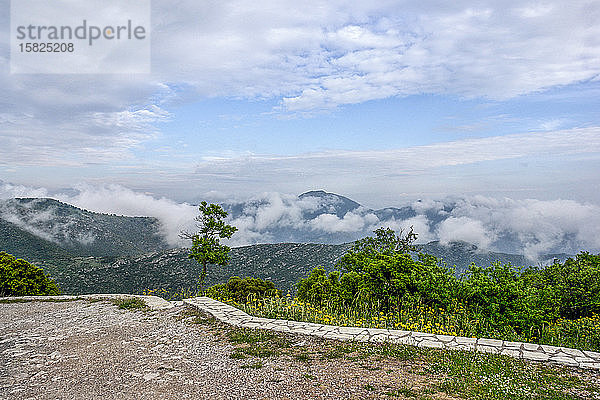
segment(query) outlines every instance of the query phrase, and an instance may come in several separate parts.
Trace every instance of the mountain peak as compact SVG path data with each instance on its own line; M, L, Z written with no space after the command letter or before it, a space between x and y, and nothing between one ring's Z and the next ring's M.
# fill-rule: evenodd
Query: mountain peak
M331 195L338 196L334 194L326 192L323 190L311 190L313 191L308 191L299 195L298 197L300 198L307 197L323 197L329 195Z

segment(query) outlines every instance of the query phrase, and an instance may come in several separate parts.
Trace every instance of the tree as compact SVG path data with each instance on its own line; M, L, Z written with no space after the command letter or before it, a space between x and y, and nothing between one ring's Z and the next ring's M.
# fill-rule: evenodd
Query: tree
M389 228L380 228L374 231L375 237L368 237L355 241L352 248L341 258L336 267L348 272L353 271L361 272L362 268L374 259L383 255L388 256L392 256L400 254L408 254L417 250L417 247L412 243L417 239L417 235L413 230L412 225L406 235L402 228L397 236L395 231Z
M186 232L182 232L181 237L192 241L192 246L188 257L197 261L202 267L198 285L199 291L203 291L202 290L207 272L207 265L212 264L223 266L228 264L230 247L220 244L219 239L229 239L237 231L236 227L226 224L223 220L228 215L219 204L209 204L204 200L199 206L200 215L195 218L196 224L199 231L193 234Z
M7 296L46 295L56 295L60 294L59 289L54 282L44 274L43 270L21 259L17 259L13 256L5 252L0 252L0 297Z

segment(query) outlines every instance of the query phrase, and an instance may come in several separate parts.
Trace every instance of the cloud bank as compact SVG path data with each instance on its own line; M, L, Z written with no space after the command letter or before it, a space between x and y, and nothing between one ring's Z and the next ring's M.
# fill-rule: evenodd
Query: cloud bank
M345 203L335 196L327 198L309 196L303 197L278 193L263 193L243 202L223 203L230 212L229 222L239 229L229 243L233 246L261 243L294 241L336 243L352 241L370 234L379 227L389 227L396 230L412 227L419 235L419 244L439 240L443 245L455 241L464 241L477 245L479 249L523 254L533 260L544 254L563 252L573 254L583 250L600 253L600 206L568 200L550 200L495 198L480 196L467 196L439 199L426 199L408 204L387 216L378 210L372 210L362 206L346 208ZM178 203L166 198L157 198L116 185L102 186L80 185L70 194L56 194L54 198L91 211L133 216L149 216L157 218L161 223L164 236L172 246L187 245L179 239L180 230L193 230L197 207L187 203ZM48 195L48 190L0 183L0 200L17 196L32 197ZM15 223L15 216L3 211L1 217Z

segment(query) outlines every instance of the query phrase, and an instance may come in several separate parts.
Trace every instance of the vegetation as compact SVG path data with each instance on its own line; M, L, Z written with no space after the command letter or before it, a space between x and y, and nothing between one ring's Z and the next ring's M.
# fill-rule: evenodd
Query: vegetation
M237 231L236 227L226 224L223 220L228 215L219 204L209 204L203 200L199 207L200 215L196 217L197 227L200 232L192 234L187 232L182 232L182 237L192 240L192 247L190 251L189 258L196 260L202 267L198 283L198 290L202 291L207 272L207 265L212 264L223 266L228 265L230 248L220 243L220 239L229 239Z
M59 295L60 291L56 284L49 277L44 274L43 270L21 259L17 259L13 256L5 252L0 252L0 297L9 296L42 295Z
M298 283L297 297L275 297L246 301L230 297L234 304L254 315L346 326L377 327L474 337L486 337L572 347L588 350L600 350L600 256L583 252L563 263L556 261L551 266L517 269L508 264L494 263L485 267L471 265L463 275L457 276L435 257L421 253L414 259L409 253L416 235L411 231L397 235L389 229L378 229L373 237L359 240L337 264L338 270L328 273L322 268L317 268Z
M112 303L118 306L119 309L132 310L143 310L147 309L147 305L142 299L133 297L134 298L121 298L112 300Z
M269 297L279 297L281 294L272 282L250 277L241 278L234 276L229 279L227 283L215 285L209 288L205 294L214 298L233 299L239 302L244 302L251 299L263 299Z

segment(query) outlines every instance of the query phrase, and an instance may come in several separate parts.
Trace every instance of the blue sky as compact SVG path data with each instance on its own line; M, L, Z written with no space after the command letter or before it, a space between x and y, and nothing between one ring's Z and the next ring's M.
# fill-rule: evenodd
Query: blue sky
M338 1L320 2L254 1L180 1L175 8L169 1L152 1L152 74L60 75L10 74L9 69L9 12L1 13L0 80L0 181L59 191L79 184L102 185L116 184L140 192L181 201L196 201L203 198L244 198L267 192L298 194L313 188L340 193L371 207L396 206L420 198L440 198L457 195L483 195L498 198L568 199L600 205L600 18L600 4L596 1L547 1L441 2L385 1L372 4ZM9 10L9 1L0 0L0 7Z

